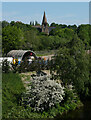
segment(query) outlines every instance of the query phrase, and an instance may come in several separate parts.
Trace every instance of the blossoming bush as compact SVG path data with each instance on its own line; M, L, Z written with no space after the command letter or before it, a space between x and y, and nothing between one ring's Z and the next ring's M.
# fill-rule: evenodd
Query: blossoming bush
M27 105L33 108L31 109L34 111L41 111L41 112L50 109L48 108L52 108L54 106L58 103L59 103L63 100L64 92L64 87L60 86L62 85L58 83L55 82L57 81L51 80L50 79L50 78L46 76L43 76L39 77L33 77L31 81L31 85L28 87L27 92L23 94L22 100L24 105L26 104Z

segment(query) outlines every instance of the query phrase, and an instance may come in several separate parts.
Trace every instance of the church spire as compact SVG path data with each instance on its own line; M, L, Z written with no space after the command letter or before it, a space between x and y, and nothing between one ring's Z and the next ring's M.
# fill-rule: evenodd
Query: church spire
M47 23L47 18L46 20L45 10L44 12L44 17L43 15L42 26L43 24L46 25Z
M45 12L44 10L44 13L42 23L42 32L43 32L48 35L49 35L49 30L46 17Z

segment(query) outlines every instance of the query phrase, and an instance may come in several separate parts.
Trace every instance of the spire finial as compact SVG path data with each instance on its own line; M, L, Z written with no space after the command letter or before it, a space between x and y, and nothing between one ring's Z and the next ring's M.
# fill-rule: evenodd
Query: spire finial
M47 24L47 18L46 20L45 10L44 13L42 24Z

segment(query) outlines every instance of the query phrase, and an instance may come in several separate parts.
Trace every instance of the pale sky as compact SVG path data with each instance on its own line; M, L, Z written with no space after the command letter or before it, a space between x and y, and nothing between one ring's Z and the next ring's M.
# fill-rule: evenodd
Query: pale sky
M14 21L20 21L24 23L28 24L31 22L29 21L34 21L36 20L41 24L43 16L44 10L46 13L46 15L48 23L51 24L53 22L60 24L65 24L69 25L70 23L70 25L75 24L77 25L82 24L88 24L89 22L89 2L2 2L2 20L5 20L9 22ZM82 0L85 1L87 0ZM4 1L6 0L2 0Z

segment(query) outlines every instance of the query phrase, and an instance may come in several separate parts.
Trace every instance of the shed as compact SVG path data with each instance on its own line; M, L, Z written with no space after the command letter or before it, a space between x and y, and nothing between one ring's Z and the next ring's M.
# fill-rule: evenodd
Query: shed
M15 59L19 59L24 60L26 58L31 57L35 57L33 58L37 59L37 57L35 53L33 51L29 50L12 50L6 55L9 57L14 57Z

